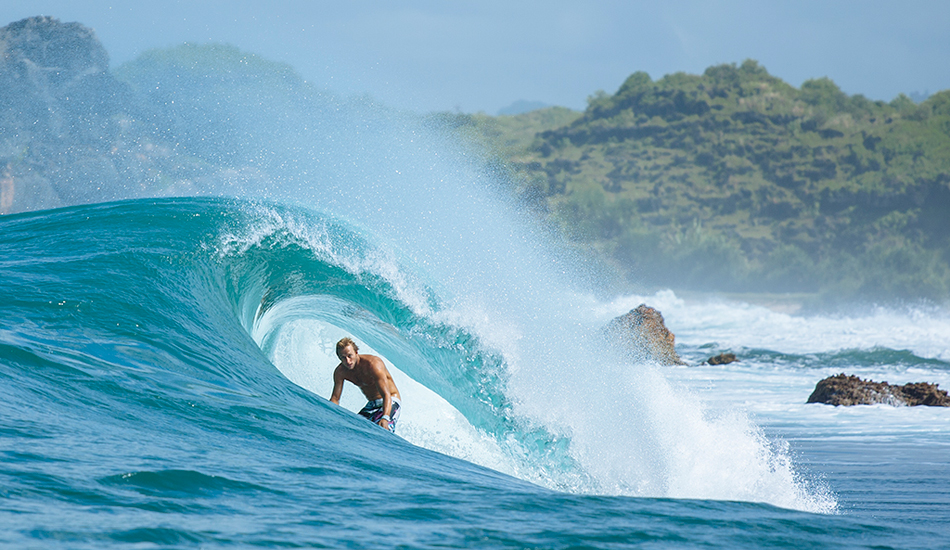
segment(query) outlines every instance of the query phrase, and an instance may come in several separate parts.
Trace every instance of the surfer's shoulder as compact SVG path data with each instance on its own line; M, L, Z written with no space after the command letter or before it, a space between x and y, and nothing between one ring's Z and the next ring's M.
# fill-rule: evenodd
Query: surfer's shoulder
M341 362L334 368L333 375L334 378L346 379L346 371L343 366L343 363Z
M367 362L367 365L371 367L375 371L379 371L384 372L386 369L385 364L381 358L377 356L373 355L361 355L361 358L365 358Z

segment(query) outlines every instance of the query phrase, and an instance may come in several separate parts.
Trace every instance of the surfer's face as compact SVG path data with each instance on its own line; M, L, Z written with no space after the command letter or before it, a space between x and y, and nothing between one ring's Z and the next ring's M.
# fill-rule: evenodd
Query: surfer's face
M349 369L353 369L358 361L358 355L352 346L346 346L342 351L339 356L338 356L344 365Z

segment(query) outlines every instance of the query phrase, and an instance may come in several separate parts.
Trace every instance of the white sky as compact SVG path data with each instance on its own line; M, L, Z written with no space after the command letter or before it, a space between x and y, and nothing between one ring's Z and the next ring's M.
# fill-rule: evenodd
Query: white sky
M367 93L386 104L418 111L451 110L494 112L520 99L584 109L587 97L602 89L612 94L634 71L645 70L655 79L674 72L700 73L710 65L756 59L774 75L798 87L805 79L829 76L846 92L889 101L902 92L934 92L950 88L950 1L841 1L813 0L756 2L743 0L605 1L393 0L146 0L0 0L0 26L40 13L94 28L116 66L151 48L173 46L185 42L224 42L268 59L290 63L307 81L340 94Z

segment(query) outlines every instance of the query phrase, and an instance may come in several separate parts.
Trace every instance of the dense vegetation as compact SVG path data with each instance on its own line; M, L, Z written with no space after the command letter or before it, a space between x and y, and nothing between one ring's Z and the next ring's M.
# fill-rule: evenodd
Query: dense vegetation
M753 60L741 64L710 67L703 75L674 74L655 81L642 71L631 75L614 95L596 94L583 114L555 108L511 117L470 116L466 126L509 162L522 197L532 202L578 244L613 262L636 282L700 289L821 293L822 298L891 300L924 298L943 300L950 296L950 90L936 94L919 105L902 95L888 104L845 94L828 78L807 81L798 89L772 76Z
M655 81L642 71L631 75L615 94L596 93L583 113L556 106L514 116L439 114L420 117L427 129L478 139L488 153L477 162L503 176L492 180L510 183L514 193L583 250L613 265L627 282L708 290L800 292L841 299L950 299L950 90L936 94L918 105L903 95L889 103L844 94L829 78L809 80L798 89L774 77L754 61L708 68L703 75L674 74ZM343 99L315 89L283 64L269 62L229 46L184 46L150 52L110 73L107 54L90 29L39 16L0 28L0 80L7 92L0 99L0 213L143 196L245 192L264 196L273 181L306 189L322 178L368 177L355 162L339 161L363 145L364 137L386 132L379 122L419 124L420 116L395 113L365 98Z

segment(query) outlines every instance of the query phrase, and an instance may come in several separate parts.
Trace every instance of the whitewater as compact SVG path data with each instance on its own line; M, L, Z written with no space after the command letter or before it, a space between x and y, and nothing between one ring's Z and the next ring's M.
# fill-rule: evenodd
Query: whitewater
M617 296L604 292L601 277L514 203L478 155L438 130L379 112L310 130L321 136L290 151L304 156L275 173L266 189L208 188L180 197L115 196L114 201L0 217L0 346L1 544L15 548L336 547L623 548L636 547L945 548L950 514L950 417L946 409L875 406L840 408L804 403L817 380L842 371L893 383L927 381L950 387L950 313L936 306L869 307L846 314L789 314L725 297L686 295L669 289ZM385 360L405 400L395 437L354 414L363 403L352 386L338 407L329 403L334 342L345 334ZM610 319L642 303L661 310L688 365L669 367L632 360L612 350L601 330ZM735 352L741 361L725 366L700 365L705 358L723 351Z

